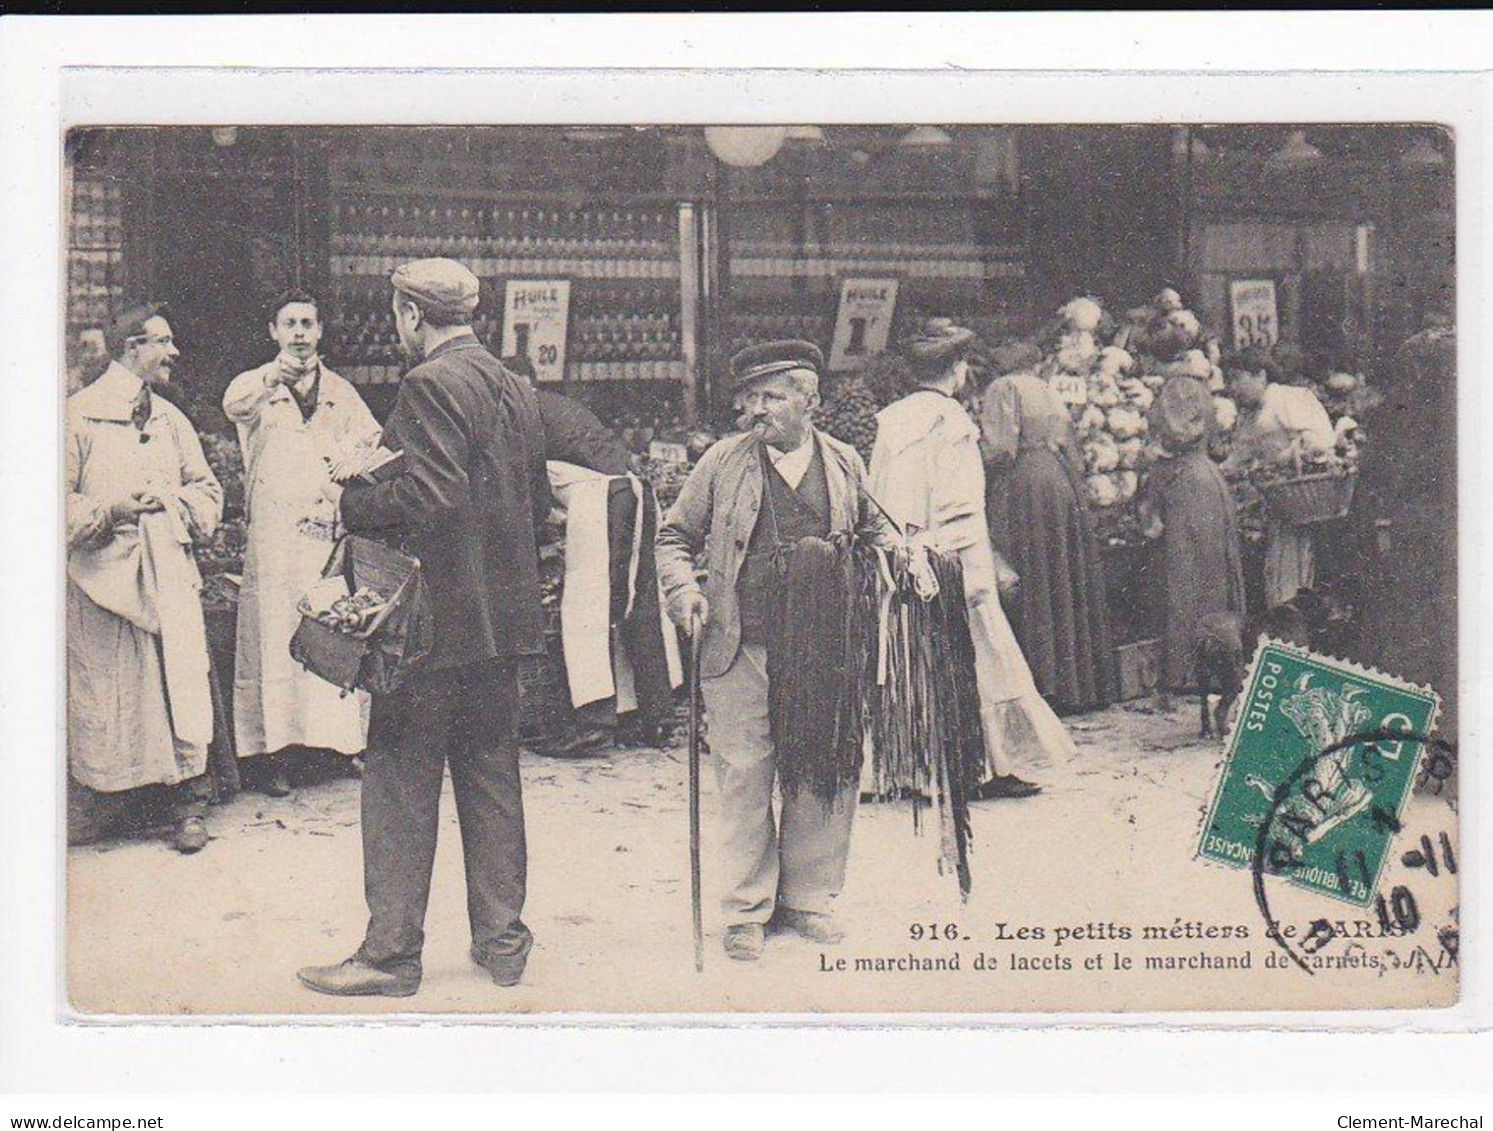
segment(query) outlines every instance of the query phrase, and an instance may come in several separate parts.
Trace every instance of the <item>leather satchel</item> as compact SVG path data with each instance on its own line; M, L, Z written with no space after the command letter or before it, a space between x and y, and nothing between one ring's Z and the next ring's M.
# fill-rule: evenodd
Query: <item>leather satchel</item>
M304 600L300 604L301 621L290 643L291 656L309 670L347 692L357 688L378 695L398 690L432 650L434 631L430 600L418 559L379 542L353 534L338 540L322 572L323 578L343 577L351 594L365 585L390 598L370 624L355 631L345 631L317 620Z

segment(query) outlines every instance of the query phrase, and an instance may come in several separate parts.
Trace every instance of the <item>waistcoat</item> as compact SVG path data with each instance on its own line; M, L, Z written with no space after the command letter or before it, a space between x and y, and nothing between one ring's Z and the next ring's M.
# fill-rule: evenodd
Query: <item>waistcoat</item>
M828 486L820 448L816 443L813 457L798 487L794 488L764 459L764 498L738 575L738 593L741 612L742 642L757 644L765 643L765 631L771 617L770 602L773 551L780 545L787 546L807 537L827 537L831 530Z

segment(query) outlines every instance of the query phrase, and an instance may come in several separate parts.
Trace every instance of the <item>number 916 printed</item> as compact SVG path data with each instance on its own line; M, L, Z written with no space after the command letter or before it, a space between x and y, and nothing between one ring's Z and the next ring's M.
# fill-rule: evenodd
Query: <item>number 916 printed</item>
M963 934L958 924L931 922L926 923L914 922L908 927L908 937L912 942L959 941L968 941L969 935Z

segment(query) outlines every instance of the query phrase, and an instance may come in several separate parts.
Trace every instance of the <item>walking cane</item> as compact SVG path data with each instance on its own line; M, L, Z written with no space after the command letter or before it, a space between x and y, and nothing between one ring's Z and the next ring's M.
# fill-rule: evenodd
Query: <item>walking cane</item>
M689 696L689 833L692 916L695 970L703 973L703 942L700 843L700 711L701 687L700 662L702 627L699 615L692 616L690 626L691 648L691 662Z

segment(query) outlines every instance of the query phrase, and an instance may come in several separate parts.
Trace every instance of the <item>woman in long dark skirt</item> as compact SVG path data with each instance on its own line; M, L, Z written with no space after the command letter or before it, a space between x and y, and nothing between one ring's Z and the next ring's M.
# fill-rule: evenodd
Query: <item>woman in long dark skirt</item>
M1116 699L1117 679L1106 614L1106 592L1102 563L1086 509L1079 472L1083 465L1072 431L1068 411L1045 381L1031 374L1019 373L995 378L983 394L980 419L985 457L990 470L987 506L995 547L1009 560L1019 577L1012 624L1041 694L1061 714L1097 709Z
M1152 410L1152 430L1173 455L1152 465L1141 506L1148 537L1163 537L1165 622L1163 693L1195 690L1199 684L1195 663L1201 620L1211 614L1234 614L1242 620L1246 610L1239 529L1235 499L1221 471L1208 454L1206 440L1214 412L1212 397L1203 383L1191 377L1174 377L1166 383Z

